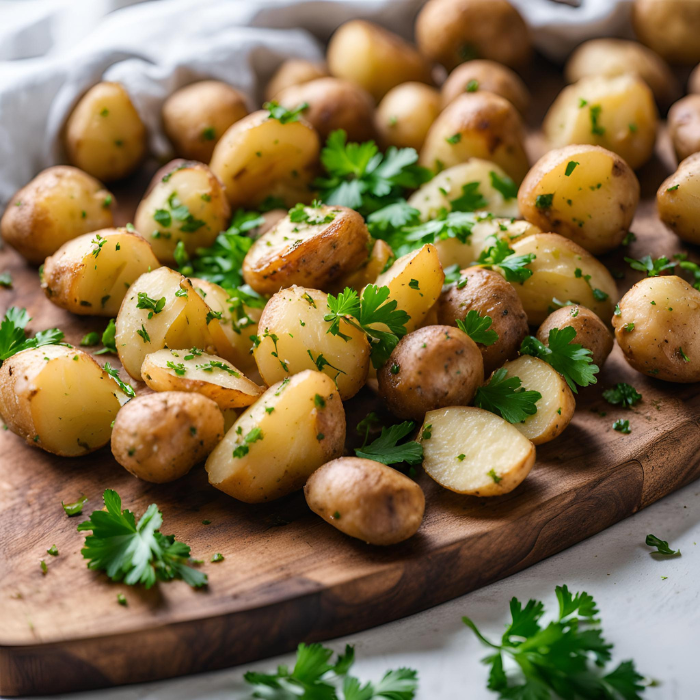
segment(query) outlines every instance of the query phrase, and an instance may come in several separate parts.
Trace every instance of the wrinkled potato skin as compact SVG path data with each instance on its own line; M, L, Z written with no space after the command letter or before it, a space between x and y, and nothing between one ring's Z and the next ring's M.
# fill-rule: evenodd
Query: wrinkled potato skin
M304 488L305 497L310 509L341 532L373 545L390 545L406 540L415 534L422 522L425 506L425 499L422 489L408 477L389 467L372 460L350 457L340 457L322 466L312 474Z
M418 82L408 82L394 87L386 94L377 107L375 121L380 140L384 147L394 146L398 148L410 147L420 151L430 128L441 111L440 94L435 88Z
M326 65L322 62L315 62L304 59L291 58L286 60L281 64L268 83L265 90L265 97L266 101L276 100L278 94L289 87L301 85L307 82L322 78L329 77L329 73Z
M530 61L532 51L531 42L527 25L517 10L506 0L430 0L423 8L417 17L415 31L419 49L426 57L443 65L450 71L469 58L484 58L515 68L521 68Z
M677 158L681 161L700 150L700 95L692 94L685 97L674 104L669 111L667 123L669 132Z
M669 62L687 65L692 65L700 62L700 44L697 39L700 32L700 3L696 0L636 0L633 6L633 24L635 33L640 40Z
M657 192L657 207L660 220L685 242L700 244L700 154L694 154L680 163L677 172L671 175L662 183Z
M4 241L14 248L31 263L38 264L54 253L66 242L83 234L112 226L115 199L98 180L76 168L69 166L54 166L43 171L14 195L8 204L0 223L0 232Z
M399 418L421 421L427 411L448 406L469 405L478 387L483 383L484 373L482 356L477 346L465 332L450 326L432 325L424 327L404 336L393 351L388 361L377 373L379 393L391 412Z
M210 161L216 143L230 126L247 115L248 111L244 95L225 83L214 80L204 80L181 88L173 93L164 103L162 109L162 120L165 133L173 145L176 156L206 163Z
M204 460L223 437L224 419L220 410L214 401L198 394L172 391L137 397L123 407L115 420L111 440L112 453L117 461L128 471L135 476L151 483L166 483L182 477L196 464Z
M461 290L454 284L442 293L438 302L438 323L447 326L456 326L456 319L464 320L470 310L477 310L482 316L487 315L493 320L490 329L498 332L499 338L493 345L488 346L476 344L482 355L486 377L506 361L515 358L522 341L528 333L528 320L514 287L503 278L498 272L474 266L463 271L462 275L468 279L467 284Z
M569 326L576 330L576 337L572 342L582 345L586 349L590 350L593 363L601 368L613 349L614 340L612 335L605 324L596 314L585 307L577 305L564 307L555 311L547 317L538 330L536 336L543 344L548 346L549 331L555 328L562 329Z

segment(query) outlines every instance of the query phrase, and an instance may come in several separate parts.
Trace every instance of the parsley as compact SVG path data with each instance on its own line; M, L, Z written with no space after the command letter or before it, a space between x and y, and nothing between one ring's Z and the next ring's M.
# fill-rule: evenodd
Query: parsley
M201 133L201 139L207 141L211 141L215 140L216 136L216 132L214 127L208 127L203 129Z
M47 345L67 345L61 342L64 336L63 332L55 328L37 332L34 338L27 338L25 328L31 319L26 310L11 306L7 311L0 325L0 366L4 360L22 351Z
M10 272L4 272L0 274L0 287L6 288L11 289L13 284L11 274Z
M599 125L599 121L600 115L602 111L602 106L598 104L599 105L591 105L589 109L589 113L591 124L591 133L594 135L605 135L605 128Z
M111 367L110 363L106 362L104 366L104 371L111 376L125 395L131 398L135 397L135 392L132 386L122 381L116 368Z
M55 544L50 547L50 548L46 550L49 555L54 556L58 556L59 552L56 545Z
M675 268L676 263L669 260L666 256L662 256L654 261L649 254L638 260L627 257L623 259L635 270L646 272L648 277L656 277L666 270Z
M62 501L61 500L61 504L65 512L69 517L81 514L84 504L88 501L88 497L82 496L76 502L67 504Z
M319 409L325 408L326 404L326 402L324 398L320 395L319 394L315 394L314 399L314 403L316 408Z
M575 169L580 163L575 161L569 161L566 168L565 173L565 177L570 177L573 172Z
M678 354L680 355L684 362L688 363L690 360L689 358L683 350L681 346L679 346L677 350Z
M624 434L628 434L632 431L629 424L629 420L617 419L612 425L613 430L617 431Z
M241 458L249 453L249 445L263 439L263 434L260 428L256 427L251 429L243 439L243 443L239 444L233 451L233 458Z
M146 292L138 292L138 298L136 308L141 309L149 310L148 319L152 318L154 314L161 313L166 303L166 297L164 296L157 300L150 298Z
M553 202L553 192L548 194L541 194L536 196L535 204L536 208L541 209L547 209L551 207Z
M679 184L677 184L672 186L671 186L666 189L666 192L675 191L679 188Z
M93 332L88 333L82 338L80 342L80 346L86 346L88 347L96 345L99 342L100 336L97 332L93 331Z
M380 436L368 445L354 449L357 457L369 459L388 465L405 462L411 465L416 465L421 463L423 459L423 449L421 444L414 441L400 442L413 431L415 425L411 420L386 428L382 428Z
M264 104L263 108L269 112L268 119L276 119L282 124L286 124L299 121L302 112L306 110L309 106L308 103L302 103L297 106L293 110L289 110L273 101Z
M465 87L465 91L468 92L474 92L478 91L479 87L479 83L478 80L474 79L470 79L467 83Z
M480 183L479 181L467 183L462 186L462 192L460 196L450 201L451 211L456 212L471 212L488 207L489 203L479 191Z
M381 422L378 416L375 412L371 412L357 424L356 429L357 433L361 435L364 433L363 447L366 445L369 438L369 435Z
M580 268L576 268L574 273L575 277L579 279L583 279L587 284L591 290L593 295L594 299L598 301L604 301L608 299L609 295L601 290L597 288L593 288L590 281L591 277L590 273L585 276Z
M624 331L627 332L631 332L633 331L635 327L635 323L633 322L629 322L629 323L623 326Z
M223 554L219 553L215 553L211 558L210 562L215 563L222 562L225 558Z
M150 337L143 324L142 323L141 328L142 329L137 329L136 333L141 337L144 343L150 343L151 341Z
M501 193L505 201L517 198L518 190L517 184L507 175L500 176L494 171L490 171L489 175L492 187Z
M652 534L648 534L645 540L646 546L655 547L658 551L651 554L659 554L665 556L669 556L680 555L681 553L680 549L676 550L672 550L669 546L668 542L660 539Z
M476 263L488 269L492 269L495 266L500 268L503 272L507 281L512 283L516 282L523 284L534 272L526 266L536 260L536 255L531 253L526 255L522 255L516 256L506 241L495 238L495 244L482 251Z
M477 389L474 400L474 405L478 407L489 411L501 417L510 423L519 423L537 412L536 402L543 397L538 391L527 391L522 387L520 378L516 376L508 377L506 368L500 368L494 372L489 382Z
M367 223L370 233L376 238L386 239L389 233L395 232L405 227L410 227L418 225L420 221L420 211L410 206L406 201L402 199L386 206L370 214L367 218Z
M462 134L458 132L453 135L445 138L446 142L452 145L456 145L457 144L461 141L462 135Z
M637 404L642 399L642 395L636 391L634 387L626 383L618 383L613 388L603 391L602 396L607 402L613 405L620 405L624 407L629 408Z
M222 361L212 360L204 364L196 365L196 369L211 373L216 369L219 369L236 378L240 378L241 374L231 366ZM190 359L189 356L184 359Z
M489 329L492 324L492 320L490 316L486 315L482 317L478 311L472 309L467 314L464 320L456 319L457 327L469 336L474 342L487 346L493 345L499 338L498 332Z
M622 245L627 246L631 244L633 242L637 240L637 237L635 233L631 231L628 231L624 238L623 237Z
M175 363L172 361L167 361L166 366L174 371L177 376L185 376L187 369L183 363Z

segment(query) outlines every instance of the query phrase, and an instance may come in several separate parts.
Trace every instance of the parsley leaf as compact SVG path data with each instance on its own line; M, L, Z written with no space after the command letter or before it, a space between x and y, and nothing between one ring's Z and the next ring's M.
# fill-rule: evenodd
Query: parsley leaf
M494 170L489 172L492 187L501 193L505 201L517 198L518 190L517 184L507 175L500 176Z
M308 103L302 103L297 106L293 110L289 110L274 101L264 103L263 108L269 111L269 119L277 119L281 124L285 124L293 122L299 121L302 112L306 110L309 106Z
M456 319L457 327L464 332L475 342L487 346L493 345L499 338L498 332L492 330L488 330L492 324L492 320L490 316L486 315L482 317L478 311L471 309L468 313L464 320Z
M660 554L666 556L681 555L681 550L672 550L669 546L668 542L660 539L652 534L648 534L645 541L647 546L654 547L658 550L655 554Z
M357 457L369 459L388 465L405 462L411 465L421 464L423 457L423 448L420 443L412 441L399 444L405 437L411 433L415 426L410 420L405 422L382 429L380 436L368 445L354 449Z
M493 373L489 382L477 389L474 400L474 405L500 416L510 423L519 423L537 412L536 402L543 397L538 391L527 391L522 387L520 378L516 376L508 377L506 368L500 368Z
M31 318L26 310L15 307L9 307L0 325L0 366L4 360L22 351L46 345L68 345L61 342L64 337L63 332L55 328L38 332L34 338L27 338L25 329Z
M621 405L624 407L629 408L635 405L642 399L642 395L636 391L634 387L626 383L617 383L613 388L603 391L602 396L607 402L613 405Z
M76 502L66 504L61 500L61 504L67 516L71 517L82 514L82 510L84 505L88 500L87 496L82 495Z
M128 384L121 380L117 369L112 367L109 362L106 362L104 366L104 371L111 376L125 395L131 398L135 397L135 392L132 386Z
M116 343L115 345L116 330L115 319L110 319L110 320L101 337L101 341L103 345L103 348L97 351L94 355L100 355L108 353L117 354Z
M385 239L389 233L395 232L405 227L418 225L420 218L420 211L412 207L403 199L377 210L367 217L367 222L368 228L373 237L378 238Z
M450 201L451 210L455 212L471 212L488 207L488 202L479 191L480 183L479 181L463 184L461 195L455 199Z
M662 256L654 261L649 254L638 260L626 256L624 260L634 269L639 271L646 272L648 277L654 277L658 276L666 270L675 268L676 263L669 260L666 256Z
M534 272L526 266L535 260L536 254L529 254L516 256L507 241L496 238L494 244L482 251L476 263L488 269L492 269L495 266L500 268L503 272L507 281L512 283L516 282L523 284Z

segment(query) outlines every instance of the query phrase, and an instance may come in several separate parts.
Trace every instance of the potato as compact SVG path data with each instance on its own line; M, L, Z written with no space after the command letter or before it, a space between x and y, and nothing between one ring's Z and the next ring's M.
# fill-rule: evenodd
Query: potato
M534 254L537 258L528 265L534 274L522 284L514 285L530 324L540 325L555 308L570 302L586 306L603 319L611 318L617 296L616 283L605 266L575 243L557 234L539 233L513 242L511 246L516 255Z
M506 0L429 0L422 9L417 17L415 29L417 42L421 52L429 59L441 63L450 71L464 61L477 58L484 58L519 69L530 60L532 51L528 27L519 12Z
M407 82L392 88L382 99L377 108L375 122L383 147L394 146L398 148L410 147L420 152L429 129L441 110L439 91L432 87L418 82Z
M420 164L435 171L439 171L475 158L491 161L502 168L518 184L529 170L528 158L524 146L524 129L520 116L511 103L495 94L486 92L462 94L445 108L435 121L427 134L424 145L420 153Z
M602 367L613 348L614 341L612 335L603 321L593 312L583 306L573 305L556 310L548 316L538 329L536 338L547 346L550 331L555 328L560 329L571 327L575 329L576 336L573 342L581 345L591 351L592 362L599 367Z
M700 150L700 95L691 94L683 98L674 104L669 111L667 123L669 132L677 158L681 161Z
M370 347L365 333L341 319L340 330L348 339L329 333L330 322L324 320L324 316L329 313L326 294L317 290L294 286L277 293L268 302L259 321L259 339L254 350L254 357L263 380L269 385L306 370L318 369L334 380L342 399L346 400L356 394L365 383L369 367Z
M441 89L441 98L443 109L460 95L466 92L486 91L500 96L509 101L518 111L522 115L526 114L530 101L530 95L528 89L516 73L505 66L491 60L470 60L456 67L450 74Z
M700 154L694 154L681 162L676 173L672 174L662 183L657 192L657 206L660 220L684 241L696 244L700 242Z
M386 270L392 263L395 259L393 252L389 244L382 240L375 240L373 244L368 258L359 268L341 277L329 287L333 293L341 292L347 287L355 290L359 293L368 284L373 284L382 272Z
M439 323L448 326L456 326L456 319L464 320L470 311L475 310L482 316L488 316L493 320L490 329L498 333L498 339L491 345L476 344L483 358L484 371L487 376L507 360L516 357L519 348L528 331L528 320L514 286L507 282L497 271L474 267L462 271L462 278L468 281L462 288L452 284L441 293L437 306L437 318Z
M111 448L116 461L134 476L151 483L164 483L173 481L187 474L194 465L204 460L223 437L224 420L221 412L214 401L198 394L175 391L166 391L162 393L140 396L129 402L117 415L111 437Z
M8 205L0 222L0 232L4 241L14 248L31 263L39 264L49 255L53 254L66 242L88 232L111 227L113 223L114 198L99 181L78 169L68 166L54 166L43 171L14 195Z
M85 234L66 243L52 256L48 257L44 265L41 284L42 289L52 303L73 313L81 315L115 316L131 284L143 274L161 266L149 243L139 235L126 229L104 229L89 234Z
M0 416L11 431L25 439L28 444L60 456L75 457L90 453L109 442L112 422L123 404L128 400L115 382L88 353L71 347L48 345L21 352L4 361L0 369Z
M265 88L265 99L268 101L275 100L280 92L290 87L303 84L310 81L329 76L328 70L324 62L314 62L309 60L297 58L291 58L284 61L275 72Z
M418 328L438 298L444 281L444 275L435 246L427 244L419 249L406 254L394 262L391 267L379 276L375 283L378 288L385 286L389 288L389 299L397 301L397 308L405 311L410 318L405 327L409 332Z
M255 503L276 499L301 488L312 473L324 463L342 455L345 436L345 415L340 397L331 378L319 372L306 370L270 387L260 399L243 413L208 458L206 466L210 484L240 501Z
M374 117L374 101L370 94L361 87L352 82L335 78L325 77L288 87L277 94L276 101L283 106L291 110L304 103L309 106L303 111L304 119L315 128L324 142L331 132L341 128L345 131L349 142L363 142L375 138Z
M165 133L173 145L176 155L180 157L208 163L211 158L215 145L228 128L248 114L245 98L243 94L224 82L213 80L203 80L178 89L165 100L162 109L162 120Z
M318 207L294 208L289 215L256 241L247 253L243 263L243 275L247 284L260 294L271 294L295 284L317 288L323 288L343 275L355 269L366 260L370 236L363 219L356 211L345 207L322 205Z
M210 164L211 169L224 185L232 208L254 208L270 197L280 197L289 208L299 202L308 202L312 199L309 185L316 174L320 147L318 134L303 118L284 123L272 117L269 111L262 110L253 113L233 124L225 133L216 145Z
M414 535L422 523L425 507L425 499L422 489L408 477L392 468L372 460L353 457L340 457L322 466L311 475L304 488L305 497L310 509L341 532L374 545L391 545L405 540Z
M697 41L698 33L700 33L700 2L696 0L635 0L632 19L635 33L640 40L669 62L691 65L700 62L700 47Z
M423 446L424 457L423 466L427 474L442 486L457 493L484 497L501 495L512 491L525 479L535 462L535 447L517 428L494 414L478 408L457 406L437 409L426 414L422 428L420 440Z
M340 26L332 36L327 49L327 59L330 72L333 76L351 81L364 88L378 103L390 89L405 82L414 81L432 84L430 65L413 46L397 35L375 24L362 20L352 20Z
M572 240L591 253L598 255L615 249L621 244L630 227L639 201L640 185L634 173L624 160L613 152L597 146L573 145L551 151L541 158L528 173L518 192L518 204L523 217L546 232L558 233Z
M146 152L146 129L128 94L122 85L112 82L101 82L89 89L76 105L68 118L65 128L65 147L70 163L103 181L118 180L132 173L140 163Z
M630 289L619 302L620 314L613 317L613 324L616 338L629 364L639 372L667 381L679 383L690 383L700 381L700 336L698 324L698 310L700 306L700 293L678 276L661 276L641 280Z
M477 346L465 332L450 326L431 325L412 332L402 338L383 367L377 371L379 394L393 414L400 418L421 421L427 411L447 406L466 405L470 403L478 387L484 382L484 370L482 357Z
M596 76L585 78L563 89L550 108L543 123L543 129L551 149L571 144L591 144L601 146L618 154L635 170L647 162L653 153L658 115L652 92L645 82L634 75L628 74L614 77Z
M562 433L572 420L575 409L575 400L572 392L565 380L553 367L542 360L528 355L524 355L514 360L506 362L503 366L509 377L516 376L521 380L521 385L526 391L538 391L542 397L536 402L537 412L521 422L512 425L535 445L539 445L552 441Z
M688 79L687 88L688 93L695 94L700 94L700 66L696 66L692 71Z

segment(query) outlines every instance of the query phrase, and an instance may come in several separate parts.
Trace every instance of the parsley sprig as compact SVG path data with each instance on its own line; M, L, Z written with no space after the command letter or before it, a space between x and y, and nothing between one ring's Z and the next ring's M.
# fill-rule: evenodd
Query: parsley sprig
M642 395L632 386L626 383L617 383L615 386L602 392L603 398L609 403L613 405L620 405L626 408L629 408L635 405L642 399Z
M490 269L497 267L501 269L507 281L513 283L518 283L522 284L533 275L533 271L527 266L536 259L536 255L531 253L524 255L515 255L515 251L510 247L507 241L494 237L494 245L490 246L481 252L477 262L480 266Z
M368 445L364 443L361 448L356 448L355 453L357 457L369 459L388 465L405 462L411 465L416 465L421 463L423 459L423 448L420 443L413 441L401 442L414 430L415 424L409 420L399 424L382 428L380 436Z
M510 423L518 423L524 421L528 416L533 415L537 412L537 402L543 397L539 392L532 390L526 390L522 387L520 378L516 376L508 376L507 369L502 367L496 370L488 383L478 388L475 395L474 402L475 406L494 413Z
M634 270L645 272L648 277L655 277L660 275L664 272L675 268L676 263L669 260L665 255L653 260L649 254L639 259L625 257L624 259L630 266Z
M499 338L498 332L490 329L493 320L487 315L482 316L477 310L472 309L467 314L464 320L456 319L457 327L464 332L475 342L487 346L493 345Z
M3 361L20 352L25 350L47 345L66 344L61 342L64 337L63 332L55 328L37 332L34 338L28 338L25 329L31 318L26 310L15 307L9 307L0 325L0 366Z
M269 113L269 119L276 119L282 124L287 124L293 122L299 121L302 114L309 107L308 103L301 103L291 110L284 107L274 101L266 102L263 106Z

